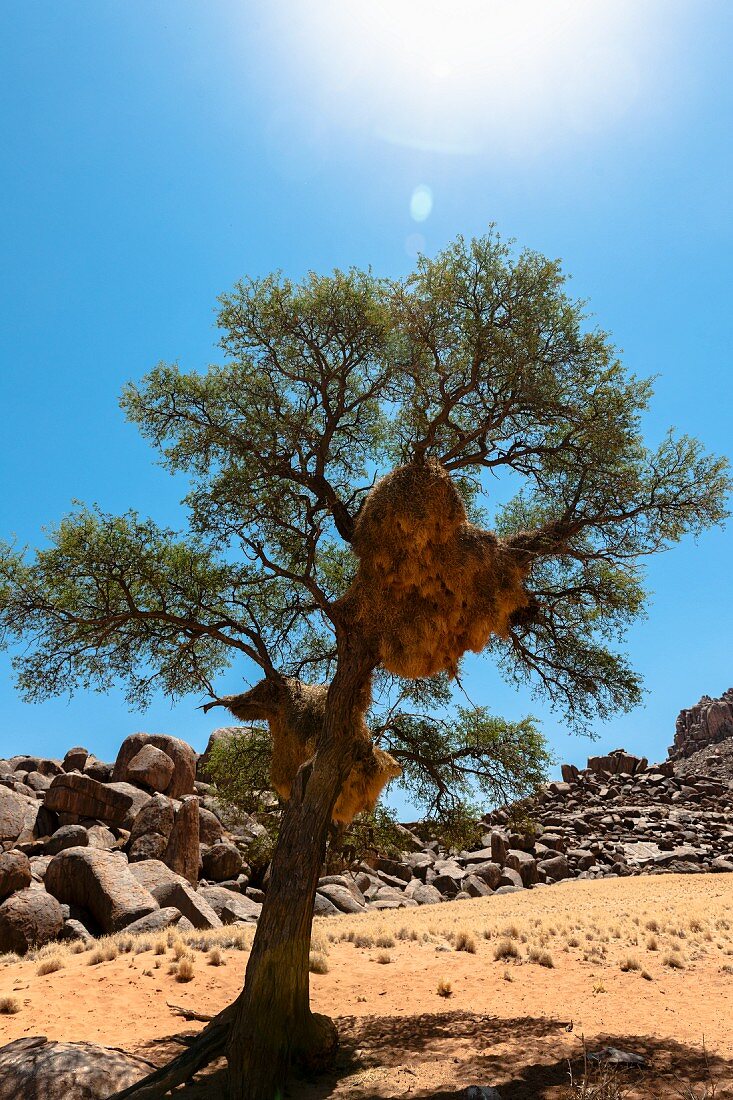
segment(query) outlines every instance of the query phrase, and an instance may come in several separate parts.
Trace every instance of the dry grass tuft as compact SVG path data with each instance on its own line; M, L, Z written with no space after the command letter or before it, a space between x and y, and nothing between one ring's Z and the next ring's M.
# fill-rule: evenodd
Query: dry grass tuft
M42 976L50 974L62 969L65 965L64 957L59 953L48 954L48 955L39 961L36 971L37 975Z
M477 950L477 941L473 934L464 930L460 930L456 935L454 944L455 950L475 954Z
M519 957L519 951L515 943L510 939L504 938L497 943L494 949L494 961L500 961Z
M225 964L222 953L219 947L215 946L209 949L207 957L208 964L217 967Z
M685 964L681 956L676 952L671 951L664 955L662 961L664 965L672 969L685 969Z
M21 1002L17 997L11 996L7 996L0 998L0 1015L10 1015L17 1014L21 1009Z
M620 969L624 972L637 971L641 969L640 963L635 956L630 955L621 960Z
M452 985L449 981L442 979L438 982L437 989L438 995L444 998L450 998L453 993Z
M322 974L328 973L329 969L328 961L324 954L315 951L311 951L309 957L309 969L311 973Z
M388 951L382 951L376 956L376 960L379 964L386 965L392 963L392 957Z
M190 953L182 956L178 962L175 975L176 981L181 982L188 982L192 980L195 972L194 957Z
M551 954L547 951L532 947L527 954L530 962L541 966L550 969L554 968L554 961Z

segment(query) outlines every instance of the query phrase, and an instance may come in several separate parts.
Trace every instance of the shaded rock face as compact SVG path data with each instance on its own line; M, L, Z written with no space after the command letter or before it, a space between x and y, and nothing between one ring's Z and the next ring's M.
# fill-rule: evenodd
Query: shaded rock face
M197 755L191 747L180 739L169 735L140 733L136 733L129 736L123 741L113 768L112 782L135 782L134 775L129 774L129 766L145 746L149 745L165 754L173 763L173 771L169 782L163 792L172 798L179 799L184 795L194 793L195 788Z
M681 711L676 721L674 743L669 749L669 759L680 760L688 757L702 749L733 737L733 687L716 699L704 695L698 703L692 707Z
M156 793L135 817L129 840L128 857L131 862L149 859L160 859L165 853L174 823L175 813L174 803L164 795Z
M0 952L15 952L20 955L25 954L30 948L42 945L55 939L60 935L64 921L64 913L58 901L44 890L37 888L27 888L15 892L0 905Z
M17 1040L0 1049L0 1100L104 1100L112 1094L134 1084L152 1070L152 1065L141 1058L90 1043L71 1043L51 1042L42 1036Z
M52 859L46 871L45 888L60 901L77 906L89 912L102 930L108 933L116 932L158 908L158 904L147 889L140 884L132 874L125 858L119 853L86 847L66 849Z

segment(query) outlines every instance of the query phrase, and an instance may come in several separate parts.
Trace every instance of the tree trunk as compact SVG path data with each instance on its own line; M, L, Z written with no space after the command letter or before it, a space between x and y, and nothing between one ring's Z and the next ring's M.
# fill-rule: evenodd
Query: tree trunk
M246 971L245 986L237 1001L227 1050L231 1100L276 1100L281 1094L290 1065L297 1062L309 1069L325 1068L337 1047L337 1030L330 1019L309 1010L309 960L313 903L324 854L333 805L348 774L364 747L356 732L355 716L363 714L374 660L352 636L339 645L339 663L329 690L323 729L314 759L301 768L283 814L278 842L271 866L271 877Z

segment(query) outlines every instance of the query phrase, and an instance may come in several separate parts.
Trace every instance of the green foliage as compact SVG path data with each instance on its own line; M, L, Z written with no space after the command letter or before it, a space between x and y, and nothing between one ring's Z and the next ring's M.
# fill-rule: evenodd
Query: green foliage
M477 801L484 805L500 805L536 792L545 781L552 760L540 731L531 717L513 723L491 715L486 707L450 708L446 701L444 715L394 709L385 725L377 731L380 742L400 763L404 771L398 782L425 811L428 818L434 817L460 830L467 819L477 820L472 804Z
M348 862L364 859L375 854L396 858L405 847L405 836L394 811L384 805L377 805L373 812L359 814L345 831L330 844L331 853L341 854Z
M207 763L207 773L218 798L244 813L253 814L263 811L271 800L269 773L271 742L269 733L265 728L234 727L212 745Z

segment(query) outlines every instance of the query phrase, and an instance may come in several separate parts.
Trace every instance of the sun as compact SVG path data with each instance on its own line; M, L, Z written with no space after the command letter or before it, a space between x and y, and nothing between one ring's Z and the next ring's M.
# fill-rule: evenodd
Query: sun
M386 141L434 151L467 153L485 146L494 138L541 133L558 118L585 129L627 110L639 94L644 67L643 48L650 36L644 30L644 13L655 7L619 0L349 0L317 0L308 10L307 23L299 22L289 46L302 58L303 72L324 113L350 125L365 126Z

